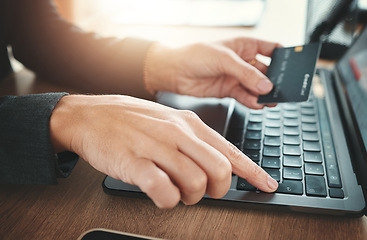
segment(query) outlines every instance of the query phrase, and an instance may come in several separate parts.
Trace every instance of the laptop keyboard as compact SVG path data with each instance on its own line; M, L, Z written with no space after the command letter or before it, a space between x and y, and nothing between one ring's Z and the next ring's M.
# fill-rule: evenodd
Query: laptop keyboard
M267 108L260 110L249 110L236 106L228 126L226 139L230 141L279 182L279 187L276 193L321 197L344 198L344 193L335 154L328 117L324 100L310 97L309 101L301 103L287 103L279 104L274 108ZM244 179L238 177L237 190L246 191L256 191L258 190Z

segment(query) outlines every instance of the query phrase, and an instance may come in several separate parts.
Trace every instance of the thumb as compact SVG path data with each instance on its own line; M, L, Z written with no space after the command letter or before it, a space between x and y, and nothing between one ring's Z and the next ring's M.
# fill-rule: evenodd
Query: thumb
M239 57L236 53L231 51L232 52L228 52L227 57L221 59L224 73L225 73L237 79L243 87L258 95L268 94L272 89L273 85L269 79L261 72L256 68Z

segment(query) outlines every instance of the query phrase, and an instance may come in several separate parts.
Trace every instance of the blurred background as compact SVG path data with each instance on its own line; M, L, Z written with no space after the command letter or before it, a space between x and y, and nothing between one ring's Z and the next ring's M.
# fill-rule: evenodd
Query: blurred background
M201 41L212 41L241 36L255 37L278 42L284 45L298 45L313 41L324 41L324 47L320 57L328 59L337 59L353 41L357 29L367 22L367 0L254 0L54 0L62 16L67 20L76 24L84 30L97 32L102 35L123 37L132 36L146 38L159 41L167 44L178 45ZM219 37L217 33L218 27L223 34ZM289 8L295 11L284 11Z

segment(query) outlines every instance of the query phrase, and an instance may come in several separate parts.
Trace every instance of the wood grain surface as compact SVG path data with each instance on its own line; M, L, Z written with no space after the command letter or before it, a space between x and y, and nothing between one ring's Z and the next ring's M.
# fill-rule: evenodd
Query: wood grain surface
M168 239L367 239L367 217L357 218L345 218L304 214L210 206L199 204L192 206L178 205L175 209L165 210L160 210L148 199L138 199L107 195L103 192L101 184L105 176L95 170L81 159L70 177L66 179L60 179L59 184L54 186L40 186L0 185L0 239L77 239L83 232L93 228L104 228L161 238Z

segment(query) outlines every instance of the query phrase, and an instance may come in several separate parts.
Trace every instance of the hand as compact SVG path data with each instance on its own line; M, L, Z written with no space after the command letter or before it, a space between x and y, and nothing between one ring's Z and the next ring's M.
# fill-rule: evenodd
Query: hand
M253 185L266 192L276 191L277 183L269 175L220 135L206 125L192 112L173 109L156 103L125 96L93 96L71 95L63 97L55 107L50 120L50 136L56 152L71 151L76 153L96 169L112 177L137 186L151 198L158 207L165 208L173 207L181 200L186 204L195 204L202 198L205 193L214 198L219 198L225 195L230 187L232 171L239 176L245 178Z
M269 79L264 75L267 70L267 66L255 58L257 54L266 56L270 56L275 48L280 46L279 44L250 38L237 38L237 39L210 44L203 43L190 45L185 47L174 49L167 48L161 45L157 44L152 47L147 55L145 80L148 89L152 91L167 91L174 92L179 94L203 97L232 97L241 103L251 108L259 109L265 106L257 103L258 96L270 92L273 86Z

